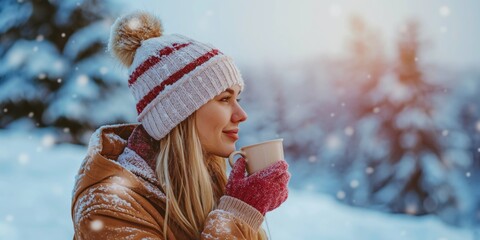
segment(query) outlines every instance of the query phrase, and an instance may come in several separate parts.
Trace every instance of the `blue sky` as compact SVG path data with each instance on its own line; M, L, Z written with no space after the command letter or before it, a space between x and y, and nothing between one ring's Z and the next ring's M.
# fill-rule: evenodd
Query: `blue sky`
M167 34L180 33L202 41L209 42L235 58L239 63L258 63L275 61L290 62L322 54L337 55L346 53L346 38L348 34L348 19L351 14L361 15L374 28L379 31L386 44L386 50L391 56L394 49L392 45L407 19L414 18L420 20L423 37L430 42L422 58L426 61L433 61L455 67L480 67L480 46L480 28L476 26L480 21L480 1L470 0L348 0L326 1L305 0L299 1L275 0L252 1L254 0L228 1L217 0L173 1L158 0L154 1L139 0L126 2L128 9L142 9L152 11L162 19Z

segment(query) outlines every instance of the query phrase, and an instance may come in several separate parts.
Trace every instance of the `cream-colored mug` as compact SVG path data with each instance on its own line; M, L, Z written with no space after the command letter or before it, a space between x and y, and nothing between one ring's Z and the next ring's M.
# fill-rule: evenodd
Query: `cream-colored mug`
M247 171L249 175L266 168L276 162L280 160L284 160L283 139L275 139L242 147L239 151L232 152L229 156L229 163L232 168L234 164L234 159L235 155L239 154L243 156L247 163Z

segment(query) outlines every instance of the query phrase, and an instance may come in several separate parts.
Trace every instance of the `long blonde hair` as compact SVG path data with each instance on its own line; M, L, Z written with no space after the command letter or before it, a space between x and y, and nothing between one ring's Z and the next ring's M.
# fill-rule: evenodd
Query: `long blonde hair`
M203 229L205 220L210 212L217 207L220 197L224 194L227 180L226 171L226 162L224 158L216 156L210 155L202 150L201 144L198 136L195 121L195 113L183 121L160 140L160 150L157 158L155 171L162 186L167 199L163 230L164 238L167 239L168 220L170 216L180 228L189 235L190 239L200 239L200 235ZM263 229L261 229L262 236L265 236Z
M167 222L170 214L180 228L189 234L191 238L199 238L199 234L198 230L202 228L205 220L208 214L215 206L219 198L224 191L224 187L226 183L226 164L222 158L212 157L207 163L195 127L195 114L193 114L173 129L170 133L160 140L160 150L156 164L156 174L162 185L167 198L164 226L164 236L166 239ZM210 176L208 165L212 165L212 170L215 177Z

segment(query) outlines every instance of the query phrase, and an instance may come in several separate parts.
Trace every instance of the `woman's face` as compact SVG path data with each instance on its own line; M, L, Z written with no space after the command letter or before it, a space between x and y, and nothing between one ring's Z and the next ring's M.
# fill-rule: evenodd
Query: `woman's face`
M196 125L202 147L207 153L222 157L227 157L231 152L235 151L235 142L238 140L239 124L247 119L247 115L240 105L237 99L240 92L240 87L238 84L227 89L205 104L196 111Z

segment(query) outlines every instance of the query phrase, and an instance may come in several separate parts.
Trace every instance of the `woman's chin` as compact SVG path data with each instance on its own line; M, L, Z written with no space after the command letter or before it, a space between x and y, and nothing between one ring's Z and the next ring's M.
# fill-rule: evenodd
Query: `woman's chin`
M228 158L230 154L236 150L235 143L237 141L234 141L230 138L221 138L220 141L216 141L214 144L210 144L208 149L207 150L209 153L219 157Z
M225 148L221 150L223 151L220 151L219 156L224 158L228 158L230 154L236 150L234 145L233 143L230 147L230 145L225 147Z

